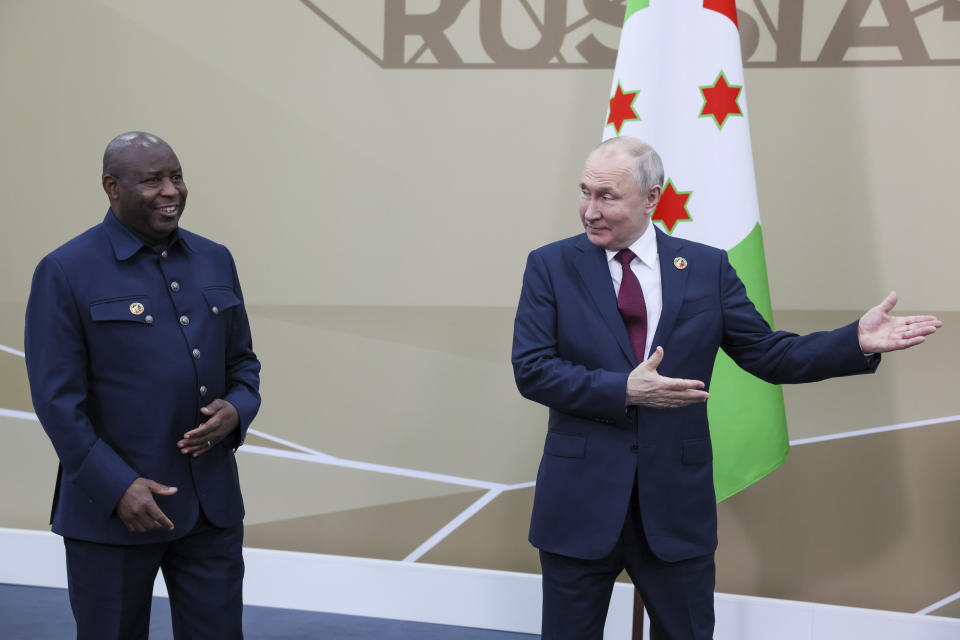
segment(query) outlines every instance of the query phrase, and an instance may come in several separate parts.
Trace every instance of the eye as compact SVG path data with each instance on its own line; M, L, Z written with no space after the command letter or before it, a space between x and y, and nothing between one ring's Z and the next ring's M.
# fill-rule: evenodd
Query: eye
M602 199L605 201L611 201L614 199L612 195L607 193L608 194L603 194Z
M184 180L183 179L182 175L178 174L176 174L172 176L171 181L175 183L180 183Z

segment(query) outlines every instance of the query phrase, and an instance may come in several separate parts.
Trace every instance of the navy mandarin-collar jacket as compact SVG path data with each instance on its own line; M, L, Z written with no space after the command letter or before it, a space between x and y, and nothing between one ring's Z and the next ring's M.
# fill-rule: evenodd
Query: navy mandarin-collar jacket
M45 256L36 268L26 314L25 351L34 408L59 457L61 469L52 515L53 531L68 537L115 544L158 542L186 534L197 519L199 506L214 525L229 526L243 519L243 507L234 455L259 407L259 363L252 349L250 330L234 262L227 248L180 228L169 246L159 253L145 245L108 211L104 221ZM174 496L155 496L160 507L175 524L175 529L139 534L129 533L114 512L118 500L138 475L179 489ZM221 397L238 409L240 424L236 439L228 438L196 458L181 454L175 443L202 420L199 408Z

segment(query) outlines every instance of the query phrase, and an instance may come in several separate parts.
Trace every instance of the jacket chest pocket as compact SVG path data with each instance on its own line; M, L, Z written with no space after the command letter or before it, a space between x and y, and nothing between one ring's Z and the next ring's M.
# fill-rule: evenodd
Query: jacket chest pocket
M690 300L684 300L677 314L678 321L695 316L709 310L718 308L719 302L714 298L709 296L702 297Z
M152 307L149 297L144 295L134 295L108 299L94 302L90 304L90 317L93 322L126 322L150 325L154 320Z
M214 286L212 287L206 287L201 290L209 313L213 316L219 316L241 304L241 300L234 292L232 287L220 286Z

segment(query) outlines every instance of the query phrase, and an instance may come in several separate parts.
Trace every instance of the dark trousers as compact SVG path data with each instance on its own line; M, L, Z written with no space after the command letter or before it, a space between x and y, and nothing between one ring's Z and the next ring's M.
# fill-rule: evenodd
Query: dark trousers
M713 638L714 612L715 562L712 554L678 562L663 562L652 553L642 529L639 513L634 505L628 511L620 538L611 553L597 560L582 560L540 550L540 557L543 576L543 611L542 640L601 640L610 599L616 578L624 568L642 597L651 621L651 640L709 640Z
M110 545L65 538L69 597L76 622L78 640L139 640L148 638L153 586L158 570L162 571L170 599L174 638L178 640L225 640L242 639L242 584L244 569L242 554L243 523L224 529L215 527L201 514L195 527L183 538L164 543L137 545Z

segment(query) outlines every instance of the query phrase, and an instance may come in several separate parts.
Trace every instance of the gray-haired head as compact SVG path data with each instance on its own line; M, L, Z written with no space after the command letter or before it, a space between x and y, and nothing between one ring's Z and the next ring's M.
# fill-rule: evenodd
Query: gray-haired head
M624 153L636 159L636 164L634 172L634 177L640 193L644 193L655 186L663 186L664 180L664 170L660 156L651 145L640 139L628 136L618 136L604 141L595 147L594 152L603 151Z

